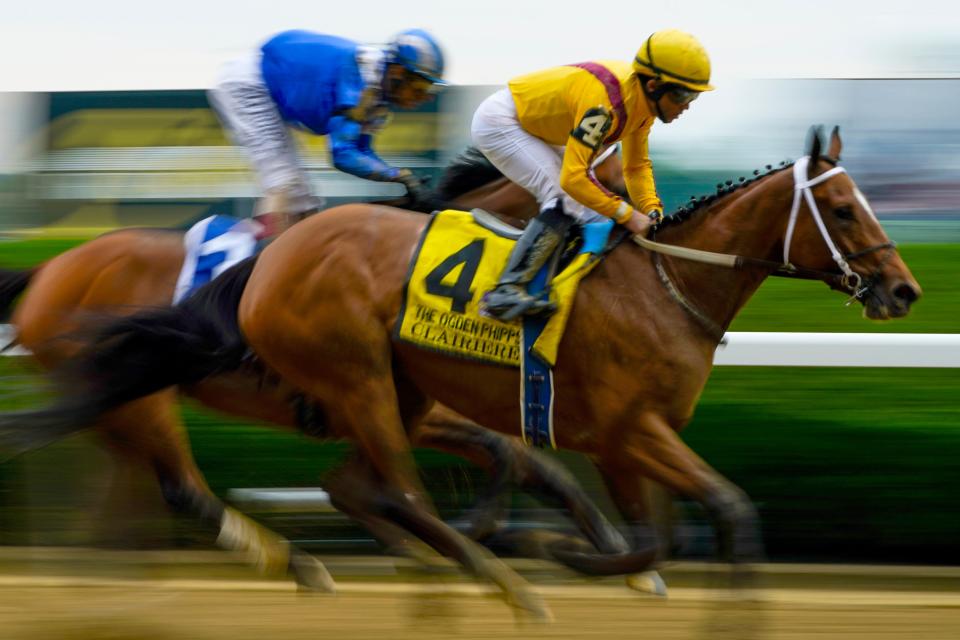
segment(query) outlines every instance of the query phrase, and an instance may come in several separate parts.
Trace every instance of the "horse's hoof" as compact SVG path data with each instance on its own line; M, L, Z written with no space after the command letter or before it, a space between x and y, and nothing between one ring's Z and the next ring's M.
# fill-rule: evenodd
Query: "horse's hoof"
M290 560L290 569L297 583L298 591L306 593L321 593L336 594L336 583L327 569L321 562L309 554L301 552L292 554Z
M517 610L523 613L525 620L537 623L550 623L554 621L553 613L540 594L530 589L523 589L521 590L515 590L511 595L509 602Z
M626 585L631 589L639 592L661 597L667 597L667 588L663 579L657 571L646 571L641 573L628 575L625 578Z

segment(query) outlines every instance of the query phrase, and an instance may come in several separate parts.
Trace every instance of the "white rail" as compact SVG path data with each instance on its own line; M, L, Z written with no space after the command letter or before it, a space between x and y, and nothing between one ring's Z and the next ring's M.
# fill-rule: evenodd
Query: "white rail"
M329 494L322 489L318 488L295 487L293 488L236 488L228 490L227 496L230 501L245 509L251 509L255 511L267 511L288 512L292 511L307 512L330 512L335 510L332 506Z
M960 368L960 334L842 333L735 332L727 332L726 343L717 348L715 364L722 366L813 366L836 367L942 368ZM0 325L0 347L13 339L14 334L10 325ZM24 355L23 350L13 349L5 355Z
M726 337L727 343L716 350L715 365L752 366L795 366L952 368L960 367L960 334L793 333L777 332L727 332Z

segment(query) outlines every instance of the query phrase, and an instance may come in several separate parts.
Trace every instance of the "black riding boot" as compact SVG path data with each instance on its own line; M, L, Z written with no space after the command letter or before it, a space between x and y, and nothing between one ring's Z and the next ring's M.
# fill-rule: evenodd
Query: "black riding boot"
M487 293L482 300L485 314L503 321L509 321L521 315L549 315L556 311L556 304L549 300L547 290L542 297L529 295L526 290L527 286L542 266L549 261L563 241L567 231L574 221L562 212L562 205L558 204L554 207L545 210L530 222L516 243L495 289Z

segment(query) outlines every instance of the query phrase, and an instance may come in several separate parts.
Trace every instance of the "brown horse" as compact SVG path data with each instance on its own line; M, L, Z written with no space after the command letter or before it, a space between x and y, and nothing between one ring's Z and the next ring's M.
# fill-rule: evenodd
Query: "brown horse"
M547 610L518 578L432 515L413 465L408 434L436 400L471 419L503 433L516 433L519 420L518 372L421 350L392 338L410 258L427 221L411 213L370 205L348 205L297 225L258 256L235 267L179 308L119 320L67 370L68 393L54 408L3 418L0 429L8 437L18 429L37 438L74 431L113 407L177 381L191 381L238 364L248 345L275 371L321 403L331 436L354 439L375 471L380 486L357 489L354 499L500 585L514 603L539 615ZM756 512L744 493L686 447L677 433L689 420L708 376L721 333L766 277L776 270L821 279L833 288L850 290L871 319L904 316L921 291L854 184L836 165L842 145L835 129L826 155L821 155L820 136L814 135L805 159L723 192L662 224L657 237L663 243L731 256L728 269L685 257L666 257L621 241L580 287L555 367L555 438L558 446L583 452L594 459L621 511L630 522L642 522L647 508L638 480L648 478L700 503L715 520L722 558L749 561L760 553Z
M618 505L630 521L641 522L647 512L637 480L644 476L700 503L717 522L722 556L731 560L757 557L759 544L755 512L744 494L691 452L676 434L690 418L710 370L715 349L723 331L774 266L786 263L788 254L798 266L790 272L812 274L835 287L848 286L863 303L869 318L905 315L921 291L848 176L834 166L842 148L838 132L834 131L827 156L821 156L820 135L813 135L807 161L725 194L699 208L703 211L665 225L658 235L664 243L750 257L742 270L721 269L686 260L664 259L622 243L581 287L559 355L556 370L556 445L580 451L594 458ZM406 434L435 400L486 426L514 434L518 426L517 372L449 358L390 339L402 299L409 258L426 222L395 210L356 206L329 212L326 226L310 221L266 250L253 267L237 306L237 324L248 345L285 378L317 398L327 413L332 433L358 440L384 484L401 496L409 510L403 521L472 566L477 565L451 532L438 531L413 517L427 517ZM796 218L802 206L811 214Z
M12 319L19 332L19 343L30 349L41 364L52 369L64 361L76 347L73 341L57 338L89 323L91 312L128 314L140 308L168 305L183 258L183 234L176 231L139 229L114 232L97 238L28 272L0 272L0 309L5 312L17 295L23 293ZM222 503L207 486L190 453L173 390L166 390L122 407L98 421L98 434L121 463L150 467L155 472L168 502L179 511L194 514L222 530L220 541L228 546L253 549L268 568L283 568L286 561L302 586L324 589L332 586L324 570L306 555L293 548L288 562L286 542ZM627 545L568 474L547 458L525 449L519 442L476 427L450 411L438 408L417 434L417 444L440 449L466 457L493 472L496 481L475 512L470 532L479 538L493 529L501 494L509 483L550 495L566 507L590 539L592 547L602 552L622 552ZM207 379L186 391L215 409L285 427L308 430L323 427L308 420L311 407L297 390L275 376L247 368ZM468 151L447 171L436 199L456 202L458 207L499 207L507 216L522 220L536 214L537 206L531 195L504 178L477 153ZM618 156L614 155L596 170L608 187L623 189ZM402 542L394 531L368 518L365 523L390 543ZM632 571L629 561L601 571L620 573Z
M287 381L310 394L324 410L328 435L356 440L381 486L352 492L356 506L398 524L502 587L516 604L541 615L546 610L510 571L483 555L470 542L433 517L412 463L409 434L436 400L475 421L504 433L515 433L519 421L518 372L447 357L392 340L410 257L427 221L410 213L369 205L347 205L297 225L256 258L237 266L178 308L135 316L115 324L68 369L68 395L53 409L7 417L0 422L3 437L43 439L75 431L118 405L176 382L193 382L238 365L248 346ZM852 181L835 166L842 145L835 129L826 155L821 156L820 135L813 136L807 159L724 191L663 224L657 235L662 243L712 252L746 257L723 261L741 268L724 268L685 257L666 257L620 242L580 287L556 365L555 437L558 446L587 453L596 463L625 519L641 525L648 509L639 479L648 478L700 503L715 520L722 558L747 561L761 553L755 511L744 494L686 447L677 434L689 419L712 366L713 353L724 330L764 279L774 271L822 279L833 288L850 290L871 319L904 316L921 291Z

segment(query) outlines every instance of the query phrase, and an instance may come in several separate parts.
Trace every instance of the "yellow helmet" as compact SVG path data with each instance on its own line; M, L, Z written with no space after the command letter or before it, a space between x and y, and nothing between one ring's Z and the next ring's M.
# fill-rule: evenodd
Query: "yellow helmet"
M708 54L696 38L690 34L674 29L655 32L649 36L636 54L633 64L634 71L640 74L652 76L662 81L681 85L695 91L709 91L715 88L709 84L711 67Z

